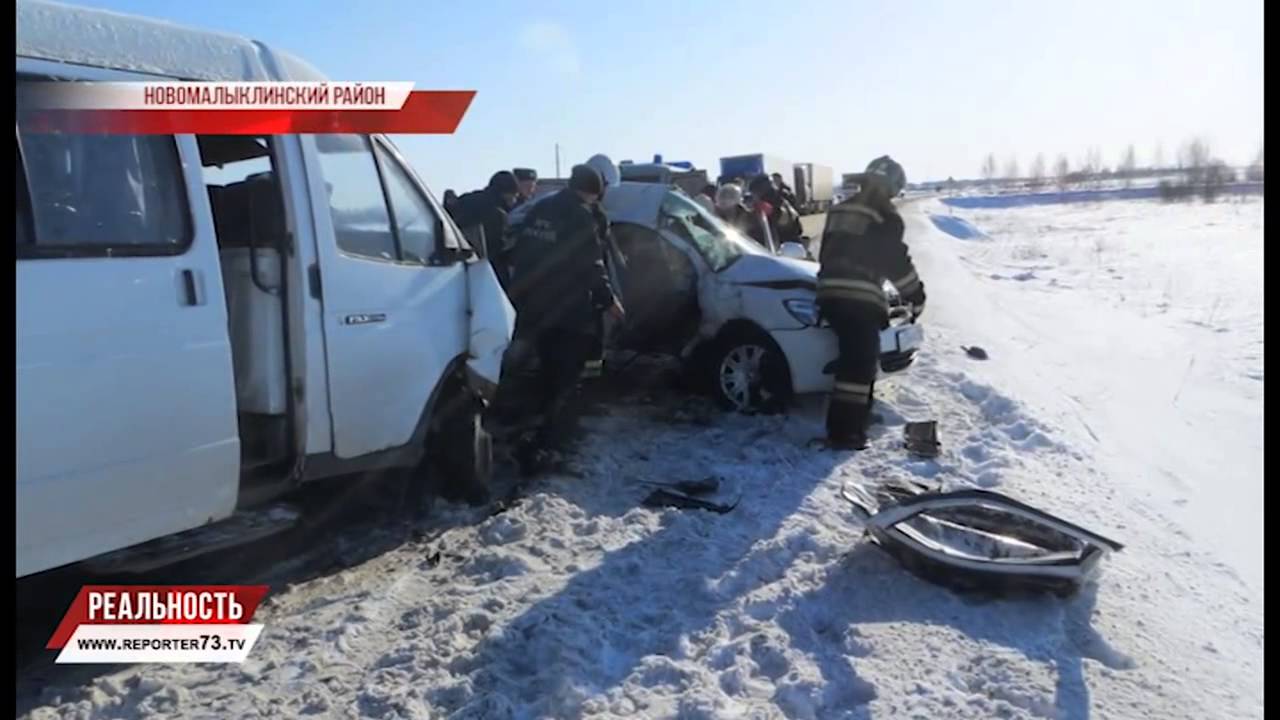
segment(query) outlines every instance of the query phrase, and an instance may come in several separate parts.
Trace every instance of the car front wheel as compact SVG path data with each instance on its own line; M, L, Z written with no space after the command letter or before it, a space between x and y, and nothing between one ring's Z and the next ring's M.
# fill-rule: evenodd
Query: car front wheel
M711 372L709 385L718 402L728 409L746 413L779 412L784 409L791 396L791 383L785 357L772 341L761 333L739 333L718 341L708 360L708 367Z

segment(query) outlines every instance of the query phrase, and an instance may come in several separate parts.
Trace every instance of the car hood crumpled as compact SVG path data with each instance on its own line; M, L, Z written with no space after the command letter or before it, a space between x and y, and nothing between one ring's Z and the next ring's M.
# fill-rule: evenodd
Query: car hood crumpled
M749 254L741 257L720 273L722 279L733 284L774 289L807 289L816 293L819 264L815 262L770 255L759 255Z

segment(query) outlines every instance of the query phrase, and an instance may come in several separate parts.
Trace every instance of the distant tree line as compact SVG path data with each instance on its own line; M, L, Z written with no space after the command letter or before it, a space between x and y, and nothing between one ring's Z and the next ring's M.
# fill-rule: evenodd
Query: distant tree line
M1158 186L1161 197L1167 201L1185 200L1198 196L1208 202L1216 201L1226 186L1242 178L1251 182L1263 182L1263 151L1261 144L1251 164L1240 172L1213 156L1209 142L1200 136L1184 142L1176 154L1176 164L1172 167L1166 167L1162 144L1156 143L1147 166L1139 166L1136 148L1132 143L1126 147L1114 167L1106 165L1100 148L1092 146L1073 164L1065 154L1059 154L1050 168L1043 153L1036 154L1025 177L1020 174L1017 156L1010 156L1004 161L1002 175L996 153L988 153L982 161L981 177L988 184L1020 186L1034 189L1052 185L1063 191L1072 188L1099 187L1103 182L1120 181L1127 189L1135 179L1161 177Z

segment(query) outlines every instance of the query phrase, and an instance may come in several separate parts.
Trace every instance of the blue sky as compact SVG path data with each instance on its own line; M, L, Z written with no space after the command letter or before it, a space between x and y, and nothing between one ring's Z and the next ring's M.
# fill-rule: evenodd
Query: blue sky
M1062 153L1074 164L1096 145L1109 165L1133 142L1143 163L1160 147L1168 161L1192 135L1204 136L1221 159L1240 164L1254 157L1263 140L1263 1L1124 0L1069 2L910 0L906 2L642 0L633 3L595 2L322 2L315 0L172 2L157 0L80 0L84 4L248 35L303 57L335 80L413 80L420 89L476 89L479 94L455 136L396 138L435 192L478 188L497 169L532 165L545 177L554 174L554 145L560 143L563 170L599 151L618 159L648 160L655 153L715 169L720 156L761 151L853 171L885 152L902 162L911 180L977 176L985 154L994 151L1002 168L1012 156L1025 171L1039 152L1050 165Z

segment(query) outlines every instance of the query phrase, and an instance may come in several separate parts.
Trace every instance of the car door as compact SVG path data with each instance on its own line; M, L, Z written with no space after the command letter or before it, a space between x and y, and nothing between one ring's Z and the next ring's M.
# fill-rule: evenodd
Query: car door
M622 301L626 312L624 328L617 342L625 348L639 350L669 350L681 347L692 329L696 329L698 318L698 274L693 262L658 232L642 225L631 223L613 223L611 230L622 260L620 273Z
M452 362L467 350L467 277L459 258L439 252L444 231L441 212L392 146L382 138L353 135L315 135L309 140L309 164L318 171L328 196L327 227L320 228L319 256L334 454L346 460L408 443L432 392Z
M230 343L216 240L195 139L190 136L123 136L24 133L18 128L15 184L18 198L16 344L17 382L17 575L25 575L204 524L232 513L237 498L240 455ZM90 70L19 61L19 81L55 76L82 79L138 79L134 76Z

